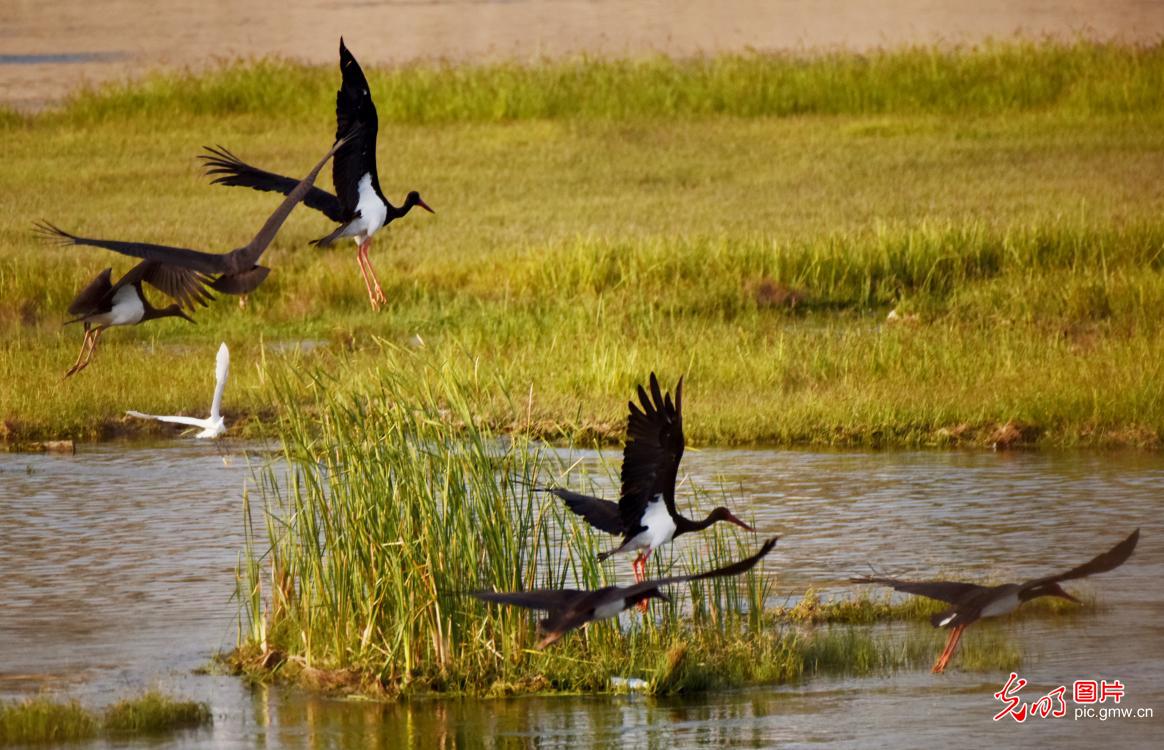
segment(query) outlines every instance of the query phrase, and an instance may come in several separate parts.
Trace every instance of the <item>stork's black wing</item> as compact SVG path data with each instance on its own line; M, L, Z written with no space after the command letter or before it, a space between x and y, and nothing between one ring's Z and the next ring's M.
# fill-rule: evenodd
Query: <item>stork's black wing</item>
M224 147L211 147L207 146L203 148L207 153L199 156L206 168L206 175L214 177L212 184L247 187L261 191L280 193L286 195L293 191L300 181L294 178L276 174L259 169L244 162ZM303 203L308 207L321 212L334 222L342 222L344 218L342 206L336 196L314 186L304 196Z
M48 240L64 245L85 245L104 248L125 255L152 261L179 265L206 274L218 273L221 269L221 255L183 248L155 244L81 237L65 231L46 221L36 223L36 230Z
M78 293L66 311L71 315L84 316L97 310L108 297L113 287L111 280L111 268L107 268L101 272L83 289Z
M1087 562L1064 573L1031 580L1023 584L1024 589L1042 584L1059 582L1077 579L1112 570L1120 566L1130 557L1138 542L1139 536L1138 528L1125 539L1106 552L1099 555Z
M910 581L880 577L858 577L850 579L851 583L868 584L882 584L904 593L922 596L955 605L965 601L973 595L988 588L972 583L944 581Z
M343 216L337 221L346 222L355 217L359 200L358 184L366 175L370 175L371 184L377 195L381 194L376 165L376 147L378 128L378 118L367 80L359 64L340 38L340 66L342 82L336 96L336 140L350 133L353 127L359 127L359 134L347 142L336 155L333 165L333 181Z
M621 472L621 494L619 504L626 534L637 527L647 503L657 495L662 494L671 515L675 516L674 492L678 469L685 445L682 427L681 405L682 377L677 384L674 402L661 392L656 376L652 371L649 378L650 394L641 386L637 387L640 405L628 401L627 441L624 450Z
M554 612L563 610L590 592L568 589L559 590L534 590L518 592L504 592L482 591L472 592L472 596L482 600L502 604L508 604L535 610Z
M200 273L183 267L149 261L145 261L130 271L127 278L137 270L141 268L141 280L166 294L187 309L194 310L196 305L206 306L213 298L206 288L210 283L210 279ZM125 279L117 283L120 287Z
M592 526L602 531L612 534L621 534L625 532L623 521L618 503L613 502L575 492L562 488L551 488L546 490L564 501L571 511L585 519Z

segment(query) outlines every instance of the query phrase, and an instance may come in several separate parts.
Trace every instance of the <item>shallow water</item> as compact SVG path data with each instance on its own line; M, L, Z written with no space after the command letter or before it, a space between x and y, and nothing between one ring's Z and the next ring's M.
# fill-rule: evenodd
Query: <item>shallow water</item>
M947 0L666 0L254 0L244 3L222 0L159 3L142 0L6 0L0 4L0 104L26 109L43 108L83 85L135 77L152 68L196 68L228 59L274 55L320 64L335 64L337 40L343 34L363 64L388 64L437 59L479 61L503 58L525 60L573 54L636 56L660 53L686 55L732 51L846 47L855 50L907 44L964 43L1011 36L1112 39L1152 44L1164 36L1164 6L1156 0L981 0L971 3Z
M863 679L816 679L794 686L743 690L673 702L633 696L434 701L389 706L312 697L293 690L248 687L235 678L190 673L235 643L234 568L242 543L240 497L250 472L237 444L174 443L85 445L76 456L0 454L0 699L51 689L96 706L153 685L212 704L215 727L180 735L166 744L227 747L465 747L491 744L547 748L620 746L626 739L647 747L797 747L811 745L921 747L948 746L952 731L998 746L1086 747L1102 740L1140 748L1164 736L1164 521L1160 514L1164 456L1134 453L823 453L759 450L689 451L683 462L691 484L713 492L722 486L764 533L779 533L782 540L768 562L782 597L798 594L810 584L829 589L870 566L899 575L1032 576L1071 568L1110 546L1139 525L1143 537L1134 557L1119 570L1071 587L1097 594L1100 610L1077 618L1031 619L1005 624L1024 653L1025 699L1080 678L1120 679L1127 688L1121 707L1153 707L1156 719L1089 720L1051 719L991 723L1005 675L913 672ZM597 453L574 454L598 475ZM689 485L682 487L682 506L690 505Z

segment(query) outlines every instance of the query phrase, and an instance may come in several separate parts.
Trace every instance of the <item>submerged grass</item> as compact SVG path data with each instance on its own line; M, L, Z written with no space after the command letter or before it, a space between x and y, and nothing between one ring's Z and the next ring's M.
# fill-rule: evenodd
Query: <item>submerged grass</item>
M0 703L0 746L64 742L91 739L101 736L121 738L129 734L151 734L209 725L212 719L208 705L201 703L177 700L156 691L149 691L140 696L123 700L111 706L101 713L84 708L76 701L61 702L43 696L18 702Z
M5 143L0 190L9 200L0 225L0 441L104 437L140 431L171 434L172 426L124 420L123 412L196 413L208 408L214 349L226 339L235 363L225 402L229 421L268 417L267 381L282 371L343 364L353 380L375 373L386 345L415 347L414 375L434 366L484 367L514 399L483 398L476 416L491 428L559 439L618 436L627 393L650 370L686 375L692 393L689 436L694 442L888 446L1159 446L1163 434L1164 192L1164 112L1157 83L1164 74L1162 50L1080 42L789 57L749 56L680 61L558 63L369 71L381 115L382 181L394 201L414 186L438 212L395 222L373 255L390 301L381 313L370 313L350 250L315 251L305 244L330 228L320 215L296 210L263 260L275 270L242 313L229 298L198 314L198 326L171 320L108 333L90 369L61 382L80 342L79 330L59 326L75 291L106 265L124 272L130 262L99 249L43 247L29 230L38 217L85 234L225 251L246 242L275 204L270 195L208 187L193 158L203 143L223 143L257 165L294 175L317 158L333 129L335 71L264 61L85 94L59 111L0 121Z
M524 437L503 438L476 418L477 404L506 396L483 372L444 367L415 374L417 354L393 347L372 377L355 387L339 372L304 371L275 380L276 436L291 473L263 472L261 517L248 496L243 523L252 531L239 572L240 646L233 660L243 670L262 677L274 675L323 689L352 690L390 697L446 693L485 695L611 690L611 677L628 676L647 680L653 693L670 694L734 685L786 682L817 674L862 675L920 666L931 660L945 634L911 623L906 634L871 631L865 623L928 617L926 609L863 598L824 605L812 594L790 611L770 607L772 584L759 569L737 579L715 579L673 588L673 602L654 605L648 617L629 615L572 633L547 650L538 652L529 611L480 603L468 594L479 589L596 588L614 582L617 565L596 563L597 538L551 496L532 491L550 480L543 473L549 459ZM753 539L714 529L653 559L654 576L678 569L707 570L749 554ZM995 632L988 647L967 651L965 668L1000 669L1016 663L1018 652Z

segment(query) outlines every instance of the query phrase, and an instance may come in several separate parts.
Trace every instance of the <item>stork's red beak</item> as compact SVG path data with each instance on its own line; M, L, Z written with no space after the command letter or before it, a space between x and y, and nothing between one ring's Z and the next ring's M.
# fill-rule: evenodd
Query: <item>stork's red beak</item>
M741 520L737 517L731 514L730 513L727 519L728 520L733 523L750 532L755 532L755 528L749 525Z
M417 205L422 208L431 213L435 213L435 211L430 207L421 199L417 198Z

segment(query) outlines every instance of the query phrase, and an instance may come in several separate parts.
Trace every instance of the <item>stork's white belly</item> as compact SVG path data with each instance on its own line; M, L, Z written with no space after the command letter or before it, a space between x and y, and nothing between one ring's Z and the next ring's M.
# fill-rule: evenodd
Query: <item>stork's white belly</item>
M990 603L981 610L981 617L994 617L1011 613L1018 608L1020 603L1017 590L1001 598Z
M357 243L361 243L376 233L384 224L387 217L387 207L376 193L372 186L370 172L360 179L357 190L359 198L357 205L359 216L346 228L344 235L353 237Z
M660 493L648 503L640 524L646 528L633 538L626 548L628 552L642 549L653 550L668 542L673 538L676 528L674 520L669 513Z
M594 620L608 619L617 616L624 608L624 600L619 599L612 602L598 606L594 611Z
M92 324L104 326L133 325L140 322L144 316L145 310L144 306L134 287L128 285L119 289L114 295L110 311L92 316L86 319Z

